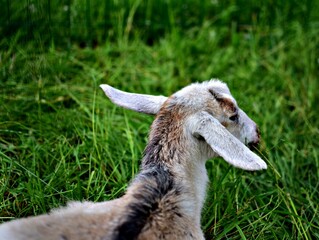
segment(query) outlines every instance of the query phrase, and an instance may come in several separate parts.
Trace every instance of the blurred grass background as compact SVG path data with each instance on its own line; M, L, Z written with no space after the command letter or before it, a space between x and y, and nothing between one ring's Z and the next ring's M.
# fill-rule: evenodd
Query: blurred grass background
M202 221L206 239L319 239L319 138L318 104L319 48L319 2L315 0L292 1L194 0L157 1L145 0L111 0L105 1L75 0L56 1L32 0L17 1L1 0L0 18L0 220L5 221L15 218L41 214L72 200L103 201L121 196L130 180L137 173L140 159L147 140L148 130L153 118L115 107L104 96L98 85L102 83L108 83L120 89L140 93L169 95L191 82L220 78L226 82L240 105L260 126L263 140L259 154L268 162L268 171L252 173L232 168L221 160L208 161L207 166L210 179L210 184Z

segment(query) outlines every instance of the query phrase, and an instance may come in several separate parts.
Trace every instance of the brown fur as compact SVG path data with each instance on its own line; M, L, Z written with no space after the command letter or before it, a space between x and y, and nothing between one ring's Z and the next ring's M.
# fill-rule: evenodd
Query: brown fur
M172 165L175 160L179 161L182 160L178 158L181 149L184 149L183 140L182 126L186 118L187 112L178 105L173 104L174 100L175 99L169 98L164 104L157 115L152 125L150 134L149 138L149 142L145 150L144 155L144 159L142 163L143 168L151 163L164 161L167 164Z
M235 113L237 110L236 106L234 104L230 99L224 98L220 101L220 103L221 107L226 111L230 113Z
M175 181L176 177L175 172L172 166L176 164L181 165L186 165L185 154L183 150L188 148L185 144L183 125L187 114L188 113L175 103L173 97L163 105L154 122L153 122L149 138L149 142L145 150L144 157L142 163L142 170L129 187L126 194L121 198L110 202L110 204L105 206L109 210L101 213L96 212L89 215L85 212L86 208L73 214L68 214L64 208L50 215L46 215L25 220L30 226L30 237L24 239L36 239L32 233L37 231L38 236L42 236L41 233L50 235L54 239L135 239L143 240L162 239L181 239L202 239L202 234L199 225L195 223L193 219L183 213L186 211L180 205L184 200L182 192L188 190L183 188L180 180ZM191 167L186 167L188 176L192 174ZM166 178L164 173L165 169L170 169ZM76 220L82 218L81 222ZM63 226L59 223L63 221ZM46 225L41 225L42 221Z

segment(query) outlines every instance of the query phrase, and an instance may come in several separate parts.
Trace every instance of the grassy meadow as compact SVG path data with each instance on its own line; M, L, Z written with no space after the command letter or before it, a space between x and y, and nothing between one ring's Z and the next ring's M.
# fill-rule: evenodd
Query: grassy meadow
M241 0L225 1L177 1L110 0L100 5L88 0L66 1L65 5L51 1L22 1L2 1L0 21L0 221L4 222L12 219L45 213L72 200L98 202L120 197L137 172L153 117L118 108L105 97L98 85L106 83L123 90L141 93L169 95L190 83L219 78L227 83L240 106L260 127L262 138L259 154L268 164L268 170L260 172L248 172L231 167L221 159L210 160L206 163L210 181L205 207L202 216L202 225L207 239L319 239L319 121L317 115L319 99L319 1L245 1Z

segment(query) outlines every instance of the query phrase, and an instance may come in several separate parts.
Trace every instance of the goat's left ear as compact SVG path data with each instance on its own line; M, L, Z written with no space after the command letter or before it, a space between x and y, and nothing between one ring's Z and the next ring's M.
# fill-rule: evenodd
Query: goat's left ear
M216 153L229 163L234 166L246 170L251 170L249 171L267 169L267 165L261 158L251 151L241 142L235 137L216 119L206 112L202 112L198 114L197 119L198 121L195 127L193 134L196 136L200 136L204 138L207 143L212 149Z
M132 110L139 112L153 115L157 114L161 107L164 102L166 101L167 97L161 96L155 96L143 94L130 93L128 92L121 91L110 86L106 84L105 84L100 85L100 86L113 103L119 106Z

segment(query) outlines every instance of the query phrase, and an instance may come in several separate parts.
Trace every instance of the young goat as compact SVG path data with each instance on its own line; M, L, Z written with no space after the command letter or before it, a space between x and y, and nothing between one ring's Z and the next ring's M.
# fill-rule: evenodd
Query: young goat
M212 80L201 83L196 83L186 87L169 97L144 95L124 92L113 88L107 85L100 85L106 95L117 105L140 112L157 115L150 130L149 139L142 162L141 171L132 182L124 196L112 201L97 203L71 203L67 207L56 210L49 214L13 221L0 225L0 238L5 240L14 239L57 239L62 240L79 239L148 239L204 239L200 224L201 211L205 197L206 186L208 179L205 167L206 160L213 157L220 156L230 164L245 170L259 170L267 168L267 164L243 144L256 145L259 141L259 132L256 125L237 105L226 84L216 80Z

